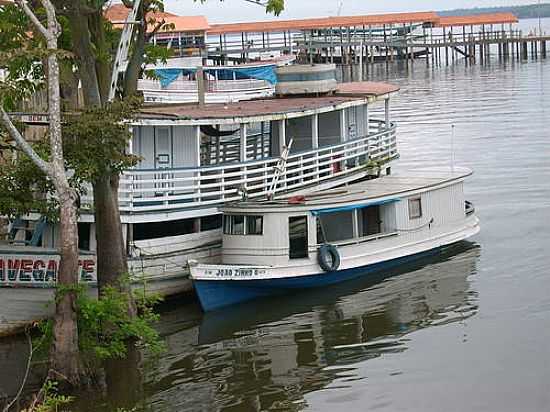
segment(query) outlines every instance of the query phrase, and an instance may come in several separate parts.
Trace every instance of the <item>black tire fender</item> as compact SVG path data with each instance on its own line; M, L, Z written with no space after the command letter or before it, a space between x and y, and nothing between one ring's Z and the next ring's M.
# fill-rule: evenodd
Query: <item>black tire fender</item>
M318 262L321 268L326 272L330 272L335 271L339 268L340 264L340 255L337 249L334 245L328 244L324 244L319 248L318 253Z

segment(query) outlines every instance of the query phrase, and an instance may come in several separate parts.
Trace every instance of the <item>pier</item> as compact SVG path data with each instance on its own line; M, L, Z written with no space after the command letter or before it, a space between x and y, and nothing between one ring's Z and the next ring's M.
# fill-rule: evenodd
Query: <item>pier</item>
M206 43L208 58L218 63L247 61L255 57L271 53L296 54L302 63L366 64L403 60L410 61L421 60L434 65L448 65L464 57L468 63L483 62L493 54L501 58L523 59L545 57L550 36L545 33L525 33L517 28L518 18L510 13L500 13L463 16L443 17L434 12L416 12L358 16L319 18L296 20L281 20L264 22L212 24L207 32Z

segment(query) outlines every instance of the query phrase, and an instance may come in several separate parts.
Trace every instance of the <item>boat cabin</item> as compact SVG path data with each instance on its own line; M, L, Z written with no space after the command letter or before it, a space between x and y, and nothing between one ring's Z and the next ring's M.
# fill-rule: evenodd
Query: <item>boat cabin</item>
M369 259L378 254L391 254L399 246L431 241L437 245L438 239L460 231L472 210L465 202L463 190L463 181L471 172L465 169L431 172L422 175L412 173L393 175L351 184L329 190L267 202L250 202L231 204L224 207L222 261L224 265L261 266L292 269L297 276L303 270L316 271L312 267L318 268L320 248L324 245L332 245L337 249L340 269L346 269L373 263Z

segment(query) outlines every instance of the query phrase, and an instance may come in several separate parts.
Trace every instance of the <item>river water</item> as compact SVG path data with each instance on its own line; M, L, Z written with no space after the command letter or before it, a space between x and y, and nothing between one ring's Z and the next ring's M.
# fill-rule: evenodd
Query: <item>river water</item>
M467 198L474 202L483 229L472 241L460 244L443 255L421 261L375 278L361 279L322 290L245 304L218 313L203 315L197 303L165 305L159 329L167 341L168 351L145 367L143 379L131 380L129 373L111 399L81 399L77 410L109 410L108 403L125 398L127 404L139 410L170 411L251 411L269 410L354 411L550 411L550 60L499 62L496 58L486 65L467 66L461 61L450 67L431 68L417 61L412 68L401 65L379 65L369 73L369 79L397 83L402 90L392 103L392 117L398 124L402 168L455 164L472 168L476 174L466 183Z

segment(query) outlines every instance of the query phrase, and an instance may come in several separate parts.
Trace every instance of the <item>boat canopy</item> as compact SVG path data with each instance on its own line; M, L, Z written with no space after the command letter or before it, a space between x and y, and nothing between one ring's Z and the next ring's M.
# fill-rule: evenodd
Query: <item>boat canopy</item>
M397 198L392 198L390 199L386 199L377 201L373 201L368 203L363 204L349 205L339 207L311 210L311 214L314 216L319 216L325 214L335 213L339 212L350 211L366 208L374 206L378 206L386 204L398 202L401 199Z
M276 64L271 65L253 66L237 66L233 67L225 66L205 68L204 72L208 74L213 75L220 80L234 80L251 79L264 80L274 85L277 83ZM175 81L181 75L186 75L193 74L198 70L195 68L161 68L153 70L155 74L160 80L161 86L165 88Z

